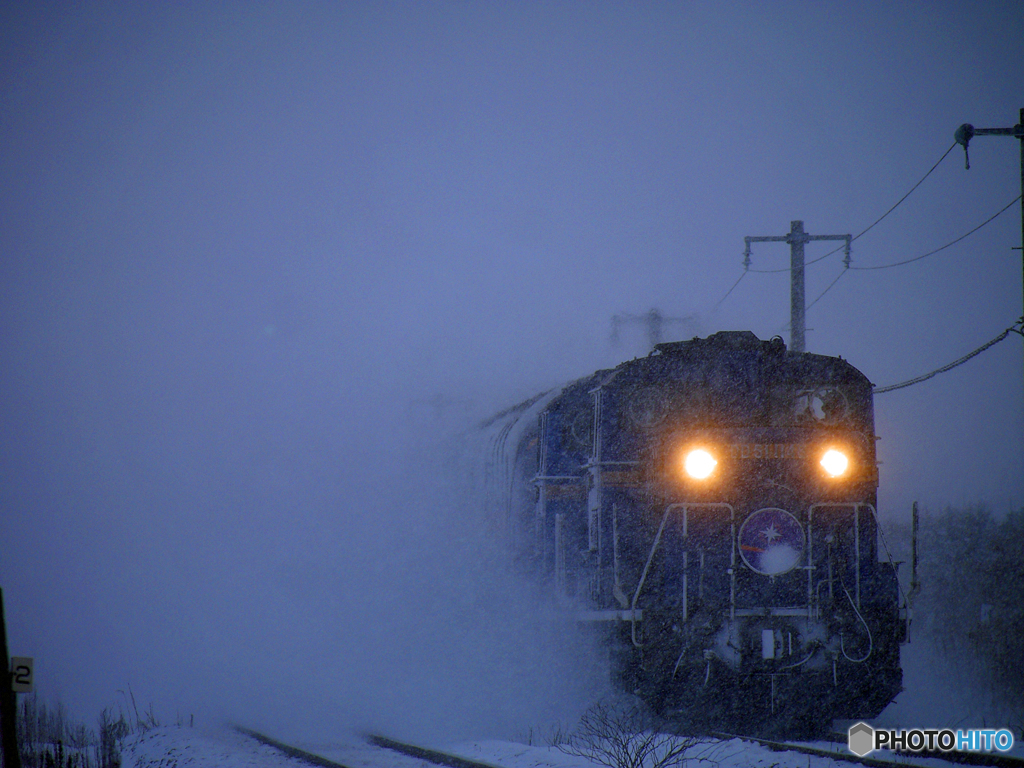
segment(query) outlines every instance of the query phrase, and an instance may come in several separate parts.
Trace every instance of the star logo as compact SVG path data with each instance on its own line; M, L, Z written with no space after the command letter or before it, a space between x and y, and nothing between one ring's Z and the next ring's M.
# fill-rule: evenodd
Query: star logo
M803 556L805 540L802 526L793 514L781 508L768 507L749 514L740 527L738 535L739 552L745 564L754 572L769 576L777 576L788 572L798 565Z

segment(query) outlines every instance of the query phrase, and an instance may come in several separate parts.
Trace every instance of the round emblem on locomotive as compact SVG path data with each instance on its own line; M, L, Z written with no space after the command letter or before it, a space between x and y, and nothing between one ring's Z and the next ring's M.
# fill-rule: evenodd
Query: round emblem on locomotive
M741 525L738 536L740 553L743 560L752 570L763 575L776 576L789 572L799 564L804 548L804 535L802 527L796 518L789 512L779 508L769 507L754 512Z

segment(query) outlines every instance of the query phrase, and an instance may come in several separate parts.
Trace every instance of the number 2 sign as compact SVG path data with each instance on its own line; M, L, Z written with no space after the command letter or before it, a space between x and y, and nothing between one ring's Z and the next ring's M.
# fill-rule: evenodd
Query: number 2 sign
M15 657L11 656L11 677L12 691L20 693L27 693L32 691L33 664L33 657Z

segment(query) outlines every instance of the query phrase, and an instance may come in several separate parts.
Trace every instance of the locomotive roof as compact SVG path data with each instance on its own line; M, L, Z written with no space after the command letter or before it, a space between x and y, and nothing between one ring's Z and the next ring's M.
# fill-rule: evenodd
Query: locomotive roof
M761 340L751 331L721 331L702 338L657 344L649 355L625 362L612 369L605 369L571 383L562 392L567 395L571 390L588 391L600 386L612 386L644 380L669 379L727 369L734 374L758 372L781 383L815 382L819 384L843 382L869 391L872 385L865 375L842 358L788 350L782 338L777 336L769 340Z
M510 418L516 420L534 408L543 408L555 403L567 404L581 398L588 398L594 388L625 386L672 379L713 377L721 384L723 376L765 382L767 378L776 383L800 386L842 383L860 390L864 397L870 397L872 384L863 373L842 358L788 350L782 338L777 336L769 340L761 340L751 331L721 331L702 338L657 344L649 355L624 362L614 368L599 370L592 374L569 383L559 390L549 390L502 411L483 422L481 428L503 423Z

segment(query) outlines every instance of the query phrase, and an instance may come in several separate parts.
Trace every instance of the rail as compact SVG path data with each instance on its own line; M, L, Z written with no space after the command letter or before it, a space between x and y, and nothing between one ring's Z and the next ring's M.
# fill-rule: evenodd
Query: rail
M857 763L875 768L891 768L895 765L908 766L907 757L923 759L936 759L956 764L983 766L994 768L1024 768L1024 759L983 753L930 751L910 752L901 751L891 752L892 759L888 760L875 757L860 757L846 750L820 748L803 743L781 742L750 736L711 731L710 735L720 739L738 739L761 745L773 751L792 751L808 755L826 757L834 761ZM848 737L844 734L832 734L831 737L837 745L846 743Z
M452 754L397 741L378 734L365 734L363 738L372 745L450 768L501 768L493 764L474 760ZM274 739L264 734L236 724L233 728L240 733L277 750L288 756L321 768L349 768L342 764Z
M320 768L348 768L342 764L276 740L262 733L235 724L234 729L240 733L277 750L288 756L313 765L320 766Z
M376 734L369 734L364 737L368 742L376 746L394 751L450 768L500 768L492 764L480 761L476 761L456 755L401 742Z
M845 747L847 735L835 733L829 736L833 743L833 748L814 746L810 743L779 741L725 732L710 731L707 735L723 741L739 740L759 745L776 752L792 752L826 758L837 763L855 763L873 768L889 768L908 765L907 758L936 759L952 764L979 766L991 768L1024 768L1024 759L1002 755L981 753L924 751L918 752L887 752L892 759L854 755ZM362 737L371 745L449 768L502 768L497 765L392 739L379 734L366 734ZM279 741L257 731L236 725L235 730L288 756L321 768L348 768L342 764ZM675 729L668 729L667 733L675 733Z

